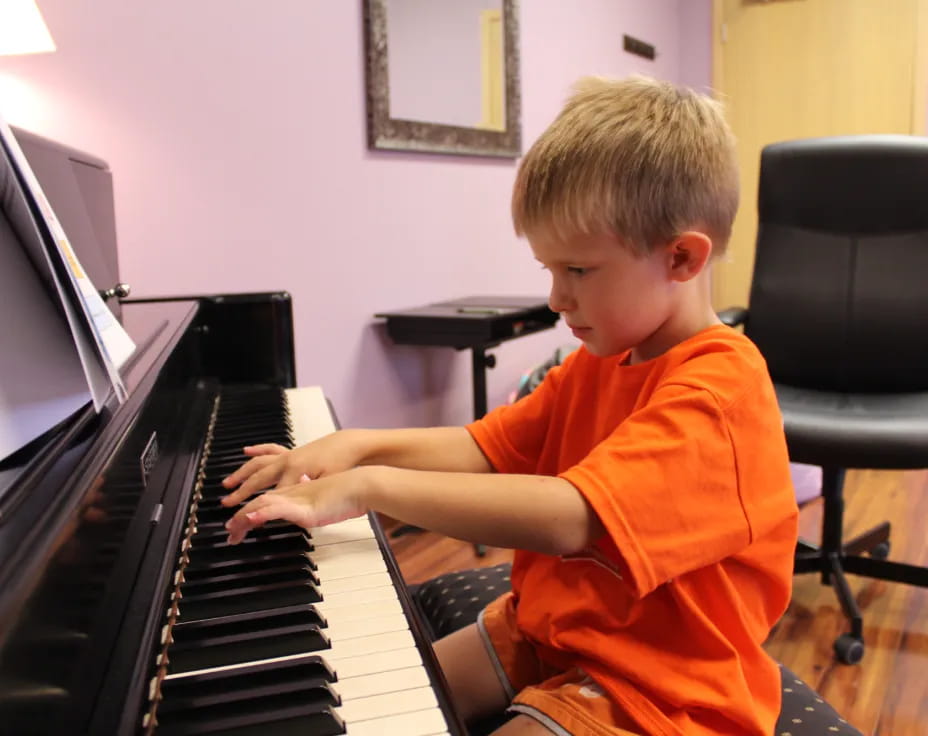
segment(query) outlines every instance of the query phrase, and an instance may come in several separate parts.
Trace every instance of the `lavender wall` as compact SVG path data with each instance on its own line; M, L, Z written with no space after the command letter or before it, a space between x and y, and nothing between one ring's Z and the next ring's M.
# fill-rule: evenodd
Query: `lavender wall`
M516 162L367 151L365 140L362 20L360 1L277 0L273 3L230 3L225 0L93 1L39 0L58 47L57 54L0 58L0 108L9 122L101 156L114 168L122 275L139 295L287 289L294 298L299 383L323 385L345 426L402 426L465 422L471 412L469 355L450 350L393 346L372 314L468 294L545 295L548 283L524 244L512 235L507 209ZM637 72L708 86L708 36L709 0L579 0L569 3L533 0L521 3L523 129L526 148L556 114L574 79L588 73L615 75ZM573 338L561 327L500 346L497 366L489 375L490 406L505 400L523 370ZM621 34L630 33L656 45L659 57L652 63L621 51Z

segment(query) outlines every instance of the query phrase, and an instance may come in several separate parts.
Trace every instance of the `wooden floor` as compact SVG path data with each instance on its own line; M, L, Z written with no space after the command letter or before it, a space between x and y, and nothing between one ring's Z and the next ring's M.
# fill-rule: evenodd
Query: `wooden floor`
M863 732L875 736L928 736L928 589L849 576L850 583L863 612L866 653L861 663L853 666L838 664L832 654L832 641L847 628L832 589L821 585L816 574L796 576L792 604L773 632L765 648L817 690L843 717ZM928 566L928 472L893 472L861 471L847 474L845 532L848 537L886 519L892 523L890 559ZM423 531L390 539L393 550L407 583L418 582L448 571L493 564L511 560L511 551L490 548L485 557L476 557L472 545ZM810 542L818 542L821 509L817 500L801 509L800 534Z

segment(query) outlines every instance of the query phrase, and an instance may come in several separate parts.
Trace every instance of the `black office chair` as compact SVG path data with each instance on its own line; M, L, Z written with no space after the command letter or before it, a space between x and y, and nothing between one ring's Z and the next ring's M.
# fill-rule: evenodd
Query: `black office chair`
M748 309L725 310L721 315L726 324L741 324L766 358L782 411L791 461L821 466L824 507L820 547L801 542L796 555L795 572L820 572L823 584L832 584L851 628L833 643L839 661L856 664L864 654L861 613L845 578L846 573L928 587L928 568L888 561L890 524L884 523L848 541L842 539L844 469L915 469L928 467L928 138L890 135L870 135L797 140L769 145L761 152L756 257Z

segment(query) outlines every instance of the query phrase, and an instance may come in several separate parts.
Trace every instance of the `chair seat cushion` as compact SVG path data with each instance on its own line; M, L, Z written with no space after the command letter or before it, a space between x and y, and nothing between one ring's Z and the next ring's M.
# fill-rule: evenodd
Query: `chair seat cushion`
M775 384L778 401L783 417L791 461L844 468L912 469L928 467L928 393L872 394L842 394Z
M477 615L483 607L510 588L510 564L502 564L494 567L473 569L444 574L421 584L410 586L411 597L433 639L440 638L476 621ZM851 726L826 702L785 666L780 665L783 698L780 715L773 736L821 736L825 735L862 736L861 732ZM482 736L490 733L501 725L505 718L494 718L470 729L470 736Z

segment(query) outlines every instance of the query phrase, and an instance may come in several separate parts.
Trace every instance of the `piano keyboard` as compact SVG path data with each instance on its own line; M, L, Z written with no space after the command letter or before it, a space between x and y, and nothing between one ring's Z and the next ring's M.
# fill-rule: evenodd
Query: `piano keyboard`
M251 533L241 545L227 546L223 524L231 513L217 501L225 492L218 482L243 461L242 445L268 441L299 445L335 430L325 397L318 387L286 390L285 396L291 431L272 416L258 416L223 393L217 408L178 570L174 597L166 616L162 650L150 688L151 704L142 726L146 733L167 736L193 734L329 736L437 736L452 731L441 708L373 528L367 516L305 532L290 524L273 523Z

